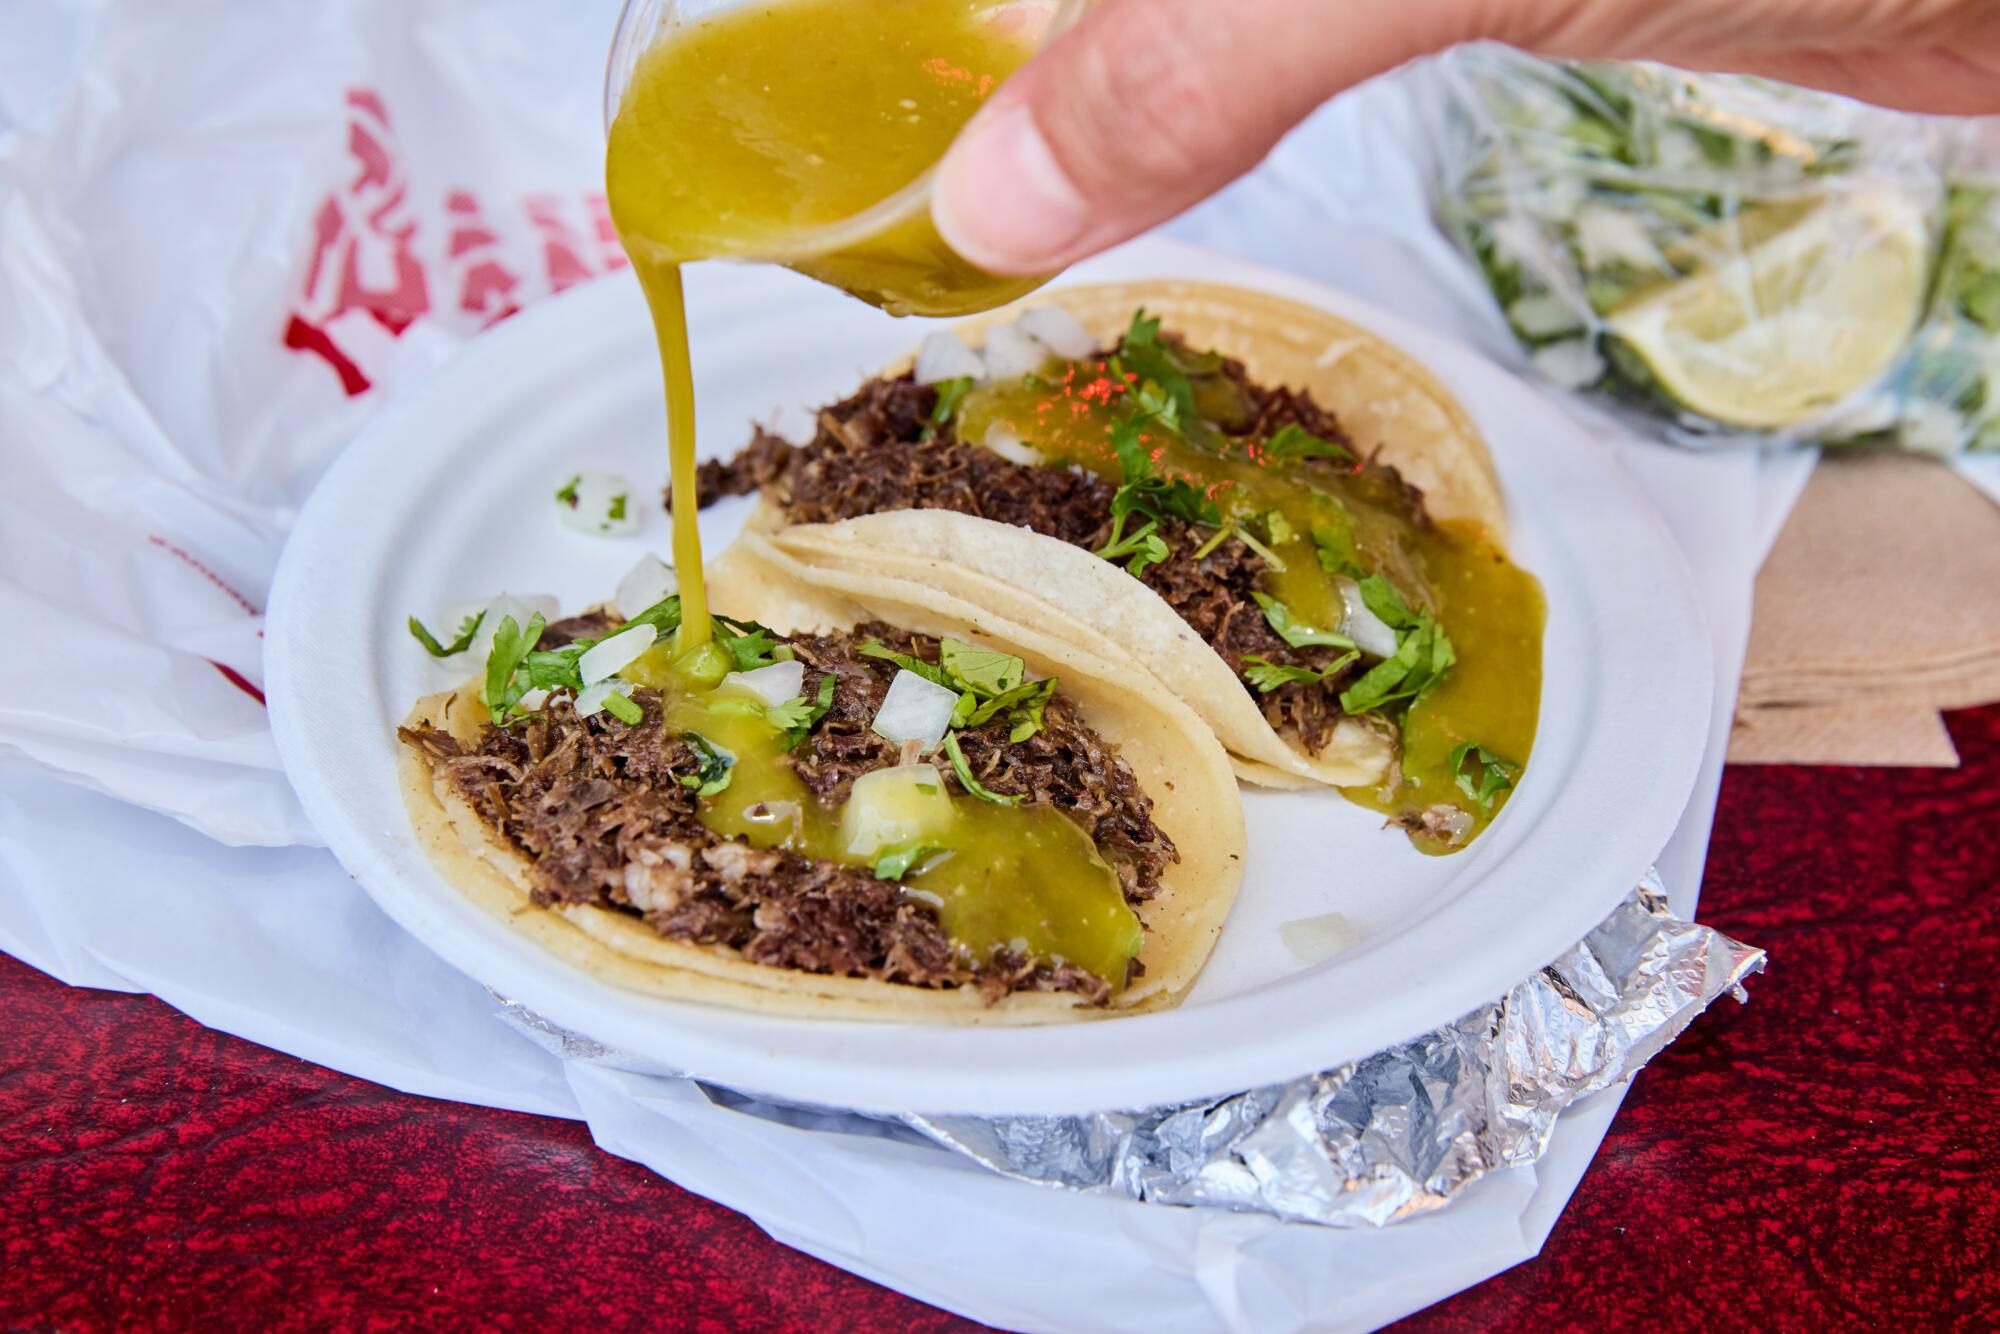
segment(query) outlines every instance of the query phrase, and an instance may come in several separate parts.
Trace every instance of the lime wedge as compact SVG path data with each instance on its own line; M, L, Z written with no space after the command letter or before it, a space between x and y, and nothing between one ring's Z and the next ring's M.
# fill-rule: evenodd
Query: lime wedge
M1901 352L1920 316L1930 265L1929 231L1919 206L1888 191L1853 191L1817 201L1755 207L1698 232L1676 247L1676 260L1691 267L1684 277L1643 291L1607 315L1607 328L1647 365L1661 389L1689 409L1721 422L1759 429L1792 425L1828 408L1881 375Z

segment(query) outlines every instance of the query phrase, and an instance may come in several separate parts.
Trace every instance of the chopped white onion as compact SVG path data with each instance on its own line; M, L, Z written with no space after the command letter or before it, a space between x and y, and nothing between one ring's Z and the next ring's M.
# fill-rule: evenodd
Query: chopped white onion
M988 332L985 348L985 361L990 378L995 381L1016 380L1040 370L1049 360L1050 354L1047 348L1014 325L998 325Z
M519 702L521 709L532 711L540 708L547 702L549 691L543 688L535 688L524 693Z
M677 578L673 569L656 555L647 552L618 583L614 592L613 605L620 615L629 620L677 591Z
M1560 387L1568 389L1581 389L1595 383L1605 372L1605 362L1588 340L1571 340L1547 345L1534 352L1529 359L1536 372Z
M1045 346L1058 357L1074 360L1086 359L1095 349L1095 341L1079 320L1065 308L1058 305L1044 305L1025 311L1015 321L1022 331Z
M920 345L915 365L914 378L918 384L932 384L945 380L964 377L979 381L986 377L986 367L979 353L966 344L957 334L949 330L938 330L928 335Z
M996 423L988 429L982 444L989 450L1012 462L1029 466L1036 466L1044 462L1044 457L1039 451L1023 442L1014 431L1002 424Z
M580 471L569 476L559 488L554 504L559 522L573 530L594 535L622 535L634 532L639 528L639 504L628 481L617 474L597 471Z
M857 778L853 785L840 822L842 845L850 854L871 858L883 850L916 841L946 843L957 823L956 809L938 770L928 762L872 771Z
M1349 919L1338 911L1286 922L1279 926L1280 938L1288 950L1301 960L1308 963L1318 963L1337 956L1359 942L1360 934Z
M586 686L594 685L611 677L642 655L652 646L658 635L657 628L651 624L639 624L607 637L583 652L578 661L579 675Z
M1564 298L1552 292L1540 292L1519 298L1506 310L1508 321L1517 333L1526 338L1543 339L1569 334L1580 334L1587 324L1582 314Z
M600 681L584 687L576 696L574 707L578 717L589 717L603 710L606 700L614 694L629 698L634 690L632 683L613 678Z
M1397 633L1367 607L1357 581L1341 577L1335 581L1343 599L1345 615L1338 631L1347 636L1363 653L1376 658L1390 658L1398 651Z
M490 654L498 628L504 619L511 616L519 627L525 629L534 614L540 613L546 622L556 620L560 613L560 605L554 597L545 595L511 595L503 592L486 605L479 629L469 649L471 661L482 664Z
M1575 236L1583 263L1587 268L1598 269L1624 265L1643 270L1666 270L1668 265L1640 217L1634 213L1607 205L1594 203L1583 206L1574 215Z
M871 726L877 734L893 742L916 741L927 749L938 744L944 735L959 697L958 693L907 670L898 670Z
M768 705L777 705L801 696L805 664L796 660L777 662L745 672L734 672L723 678L722 687L738 686L747 690Z

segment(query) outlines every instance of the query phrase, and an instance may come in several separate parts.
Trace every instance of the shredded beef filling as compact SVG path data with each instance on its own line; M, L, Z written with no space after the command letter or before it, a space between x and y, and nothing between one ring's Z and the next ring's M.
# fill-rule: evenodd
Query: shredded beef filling
M1108 541L1113 483L1082 470L1018 464L944 434L923 440L936 391L905 376L867 381L853 396L822 411L812 440L798 447L759 427L736 459L702 463L697 481L699 502L763 489L797 523L829 522L897 509L945 509L1022 527L1092 551ZM1241 676L1245 654L1275 663L1323 670L1338 654L1325 648L1293 649L1275 634L1252 598L1263 564L1242 542L1226 541L1198 562L1193 557L1210 533L1170 519L1158 529L1173 555L1144 572L1143 579ZM1254 696L1274 729L1291 729L1311 753L1322 749L1343 717L1338 692L1364 670L1358 664L1319 682L1293 682ZM1264 439L1289 424L1353 448L1340 424L1306 392L1259 386L1249 380L1241 363L1231 360L1222 369L1240 389L1248 433ZM1383 464L1369 462L1415 517L1424 522L1421 494Z
M1109 983L1084 969L1001 952L975 960L945 936L934 909L868 871L725 839L699 822L697 797L676 779L699 768L687 744L661 726L659 695L642 688L633 694L645 717L630 727L605 713L579 719L566 695L552 698L537 719L484 730L474 749L429 726L400 731L490 828L532 859L532 895L537 903L601 904L637 914L665 938L733 947L757 964L930 987L977 986L990 1002L1016 990L1066 992L1101 1005L1111 994ZM1008 743L1005 718L958 733L975 778L995 792L1022 794L1065 812L1090 833L1134 904L1150 898L1178 853L1152 820L1151 803L1116 750L1081 722L1060 692L1048 703L1043 729L1023 743ZM843 803L857 775L899 762L899 748L868 729L897 667L854 651L870 638L934 662L937 642L879 624L791 642L806 667L805 694L814 698L824 674L837 678L831 710L791 757L804 782L830 806ZM606 629L584 617L556 623L570 640Z

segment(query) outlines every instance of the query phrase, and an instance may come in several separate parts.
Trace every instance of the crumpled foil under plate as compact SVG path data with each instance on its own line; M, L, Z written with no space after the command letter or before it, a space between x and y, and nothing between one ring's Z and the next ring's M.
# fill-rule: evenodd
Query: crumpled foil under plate
M1628 1079L1725 991L1745 1000L1742 981L1765 966L1765 953L1672 914L1656 873L1648 873L1627 900L1582 941L1497 1000L1444 1027L1354 1063L1230 1095L1151 1109L1065 1116L870 1116L775 1102L696 1080L708 1098L749 1114L832 1129L899 1126L1009 1177L1042 1185L1166 1204L1219 1207L1335 1226L1379 1226L1438 1209L1490 1170L1530 1163L1544 1154L1558 1114L1578 1098ZM689 1077L628 1057L503 1000L502 1017L557 1056L662 1076Z

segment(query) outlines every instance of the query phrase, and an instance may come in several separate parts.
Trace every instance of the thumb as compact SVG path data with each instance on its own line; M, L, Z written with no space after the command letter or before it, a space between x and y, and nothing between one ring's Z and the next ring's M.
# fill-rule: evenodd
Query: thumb
M1472 34L1468 14L1490 13L1497 6L1435 0L1105 0L1002 85L965 129L942 162L933 198L934 220L953 249L983 268L1000 273L1045 273L1125 239L1183 210L1257 164L1284 132L1334 92Z

